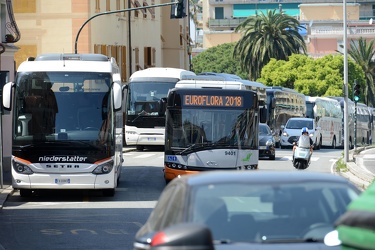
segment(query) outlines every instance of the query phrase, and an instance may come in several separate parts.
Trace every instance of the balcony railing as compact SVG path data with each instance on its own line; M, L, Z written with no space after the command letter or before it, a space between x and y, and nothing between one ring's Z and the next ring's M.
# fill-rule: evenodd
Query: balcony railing
M209 0L209 4L211 5L230 4L252 4L271 3L310 3L313 1L309 0ZM312 2L317 3L341 3L344 1L340 0L315 0ZM371 3L375 0L357 0L356 3Z
M342 35L343 33L343 28L337 27L311 27L311 35ZM374 26L362 27L348 27L347 32L348 35L355 35L360 36L371 35L375 35L375 24Z
M247 19L245 18L232 19L234 18L230 19L209 19L208 23L208 27L211 28L218 28L216 27L224 28L222 27L234 28L236 27L245 20Z

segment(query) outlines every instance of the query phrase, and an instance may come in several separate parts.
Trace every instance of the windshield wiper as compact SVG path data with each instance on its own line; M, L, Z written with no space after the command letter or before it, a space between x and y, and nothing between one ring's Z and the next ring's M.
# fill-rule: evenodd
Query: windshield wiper
M261 243L302 243L309 242L313 243L320 242L325 242L321 239L313 238L305 238L303 239L271 239L261 240Z
M218 146L230 147L233 145L230 145L224 142L204 142L202 143L196 143L192 144L180 152L178 154L182 155L187 154L199 149L207 149L214 148Z

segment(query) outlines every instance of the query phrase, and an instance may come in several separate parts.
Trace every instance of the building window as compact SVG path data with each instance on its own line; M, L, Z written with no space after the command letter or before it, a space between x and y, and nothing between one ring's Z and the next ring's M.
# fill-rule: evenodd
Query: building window
M110 6L111 2L110 0L106 0L106 11L110 11L111 10Z
M143 14L143 18L147 18L147 9L142 9ZM145 7L149 5L145 2L143 2L143 7Z
M144 50L144 68L147 68L155 66L155 58L154 60L155 53L155 49L151 47L145 47Z
M36 0L13 0L13 9L14 13L36 13Z

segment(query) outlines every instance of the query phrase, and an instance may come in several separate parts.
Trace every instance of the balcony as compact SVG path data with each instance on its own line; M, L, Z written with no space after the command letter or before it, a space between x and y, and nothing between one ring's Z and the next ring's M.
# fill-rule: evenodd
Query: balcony
M215 28L235 28L247 18L238 18L236 19L232 18L230 19L209 19L208 24L208 26L210 29Z
M209 4L212 5L234 4L252 4L271 3L310 3L313 1L309 0L209 0ZM317 3L343 3L343 1L341 0L315 0L312 2ZM373 0L357 0L356 3L372 3L375 1Z

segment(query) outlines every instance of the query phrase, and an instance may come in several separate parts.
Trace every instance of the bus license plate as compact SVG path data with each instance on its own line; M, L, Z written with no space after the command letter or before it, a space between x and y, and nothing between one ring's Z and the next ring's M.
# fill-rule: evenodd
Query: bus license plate
M55 179L55 184L70 184L70 179Z

